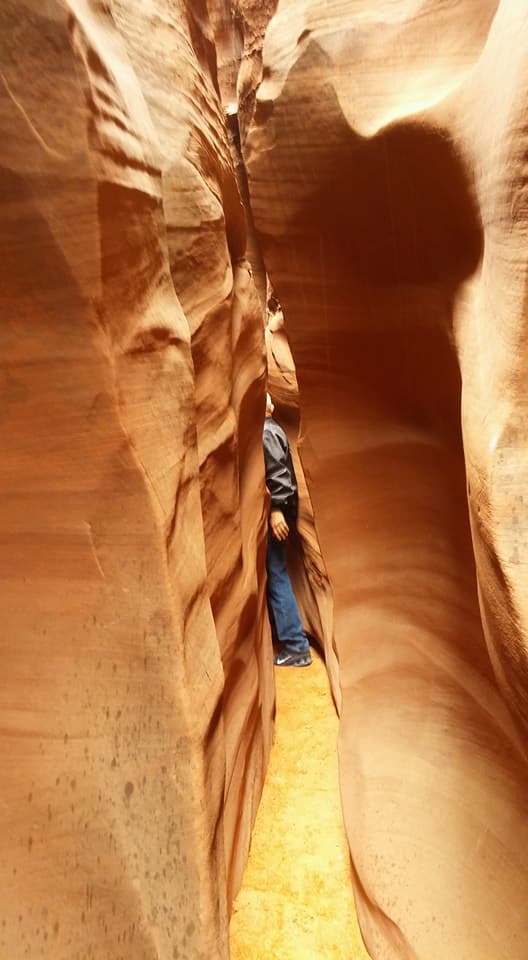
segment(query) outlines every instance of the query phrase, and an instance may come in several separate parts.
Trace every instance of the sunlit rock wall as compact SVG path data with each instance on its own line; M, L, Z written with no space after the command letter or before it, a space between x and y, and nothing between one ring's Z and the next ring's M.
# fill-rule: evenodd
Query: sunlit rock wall
M374 960L525 960L528 950L527 694L528 687L526 363L526 93L528 78L528 12L515 0L464 0L460 3L281 0L266 32L254 120L244 147L254 216L268 273L284 309L299 382L303 430L301 447L322 550L336 602L335 623L343 703L340 744L342 794L362 931Z
M209 0L217 50L218 76L222 98L227 108L236 108L239 118L242 139L245 139L249 123L253 114L256 91L262 78L262 50L267 27L277 8L278 0Z
M244 225L217 88L213 36L204 4L179 0L139 3L3 1L0 13L0 296L2 336L0 500L2 644L2 913L0 955L7 958L162 960L227 957L227 904L241 873L269 750L272 706L272 681L262 582L265 506L261 444L265 361L262 312L246 265Z

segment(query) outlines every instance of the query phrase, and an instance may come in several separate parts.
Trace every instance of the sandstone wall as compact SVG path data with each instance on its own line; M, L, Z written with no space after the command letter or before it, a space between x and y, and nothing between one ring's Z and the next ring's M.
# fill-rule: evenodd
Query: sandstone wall
M466 0L460 3L281 0L268 28L263 49L263 78L245 151L253 212L270 278L284 309L299 382L303 429L302 452L322 550L335 598L335 623L343 704L340 739L342 793L361 923L370 954L377 960L446 960L523 960L527 953L526 900L528 895L526 704L527 693L526 474L526 246L525 93L528 74L528 15L516 0Z
M226 5L220 0L3 0L0 9L0 298L3 346L0 495L3 684L0 696L3 736L2 957L126 960L227 957L227 912L241 875L270 745L273 691L263 593L265 506L260 430L265 376L262 304L266 276L250 221L249 241L230 146L244 145L252 206L265 263L286 314L301 394L301 452L324 558L322 566L309 513L303 516L311 579L302 600L315 633L320 628L335 686L329 578L333 592L342 707L340 750L343 801L363 933L374 960L526 960L527 769L525 313L526 263L525 93L528 69L528 16L516 0L378 0L241 0ZM281 393L290 348L275 330L275 354L286 361L270 373ZM295 408L295 386L281 394L284 411Z
M264 355L262 312L244 260L245 228L218 93L213 36L205 4L181 0L139 3L3 1L0 11L0 295L3 347L2 402L1 531L3 804L1 956L122 960L227 957L227 901L238 884L269 751L273 694L261 578L265 531L260 423L263 417Z

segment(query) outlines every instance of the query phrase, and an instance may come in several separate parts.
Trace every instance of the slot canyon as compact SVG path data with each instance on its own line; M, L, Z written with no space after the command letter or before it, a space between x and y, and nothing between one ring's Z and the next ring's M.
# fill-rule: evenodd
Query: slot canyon
M268 387L291 442L299 483L301 549L292 558L292 576L305 627L323 655L336 712L340 794L358 927L371 960L525 960L528 956L528 167L528 7L514 0L0 0L0 199L1 411L0 520L2 803L0 960L229 960L229 919L244 875L274 738L275 682L265 572L268 501L261 438ZM357 960L350 943L343 942L341 960Z

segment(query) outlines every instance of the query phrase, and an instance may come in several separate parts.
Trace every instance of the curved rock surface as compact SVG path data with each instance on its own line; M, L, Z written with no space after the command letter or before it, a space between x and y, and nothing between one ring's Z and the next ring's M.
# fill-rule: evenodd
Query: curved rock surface
M262 313L245 261L245 225L218 94L213 33L205 3L182 0L122 3L5 1L0 12L0 301L3 324L1 519L3 822L1 869L3 897L0 955L11 958L165 960L227 957L227 903L240 878L269 752L273 704L273 684L263 598L265 507L260 427L263 418L265 362Z
M263 597L265 504L260 428L264 410L263 264L240 198L247 191L237 149L240 132L249 171L252 208L269 274L287 316L301 396L301 456L325 563L318 552L311 512L301 514L310 576L298 584L308 621L325 645L336 692L329 581L335 598L335 644L340 660L342 793L362 931L374 960L526 960L528 883L527 758L528 689L526 548L526 134L524 93L528 77L528 15L515 0L240 0L228 5L219 0L4 0L0 12L0 300L3 342L0 496L3 684L0 699L3 744L2 957L56 960L209 960L226 958L228 906L240 880L270 748L274 691ZM297 431L296 390L285 332L267 330L271 377L293 436ZM256 259L256 285L245 257Z
M528 16L515 0L458 3L282 0L267 30L254 120L245 148L254 217L271 280L284 309L299 382L303 428L301 450L322 549L335 598L335 627L343 702L340 738L342 792L361 926L374 960L524 960L528 950L527 698L528 694L526 543L526 333L525 329L526 251L525 89L528 76Z

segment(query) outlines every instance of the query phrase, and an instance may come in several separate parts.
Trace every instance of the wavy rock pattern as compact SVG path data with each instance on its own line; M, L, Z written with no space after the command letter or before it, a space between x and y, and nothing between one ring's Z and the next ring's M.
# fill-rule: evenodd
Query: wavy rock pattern
M362 930L374 960L526 960L528 887L527 750L528 697L526 531L526 134L524 92L528 78L528 15L515 0L264 0L45 0L4 0L0 12L0 298L3 351L0 492L3 685L0 697L4 749L1 956L58 960L194 960L227 957L227 916L241 876L270 747L273 687L263 596L265 505L260 430L265 372L262 263L255 286L248 265L242 164L235 170L230 150L241 139L249 170L252 207L270 277L286 312L302 399L302 454L325 562L323 570L308 513L304 530L313 562L305 609L332 651L327 573L333 588L342 703L340 746L342 791ZM239 115L228 133L221 101ZM276 330L275 351L288 349Z
M335 598L335 625L343 703L340 738L342 792L361 925L369 951L375 960L524 960L527 952L528 828L525 814L528 783L526 738L528 689L526 548L525 295L527 277L525 88L528 77L528 16L514 0L457 3L282 0L267 30L254 120L245 147L254 217L271 280L284 308L299 382L303 425L302 460L307 472L322 550Z
M262 314L244 259L245 228L217 86L214 41L205 3L170 0L120 2L5 0L0 11L0 108L1 152L0 302L3 321L1 524L3 804L1 956L12 958L164 960L227 957L227 906L243 867L270 746L273 690L262 590L265 508L261 441L265 361Z

